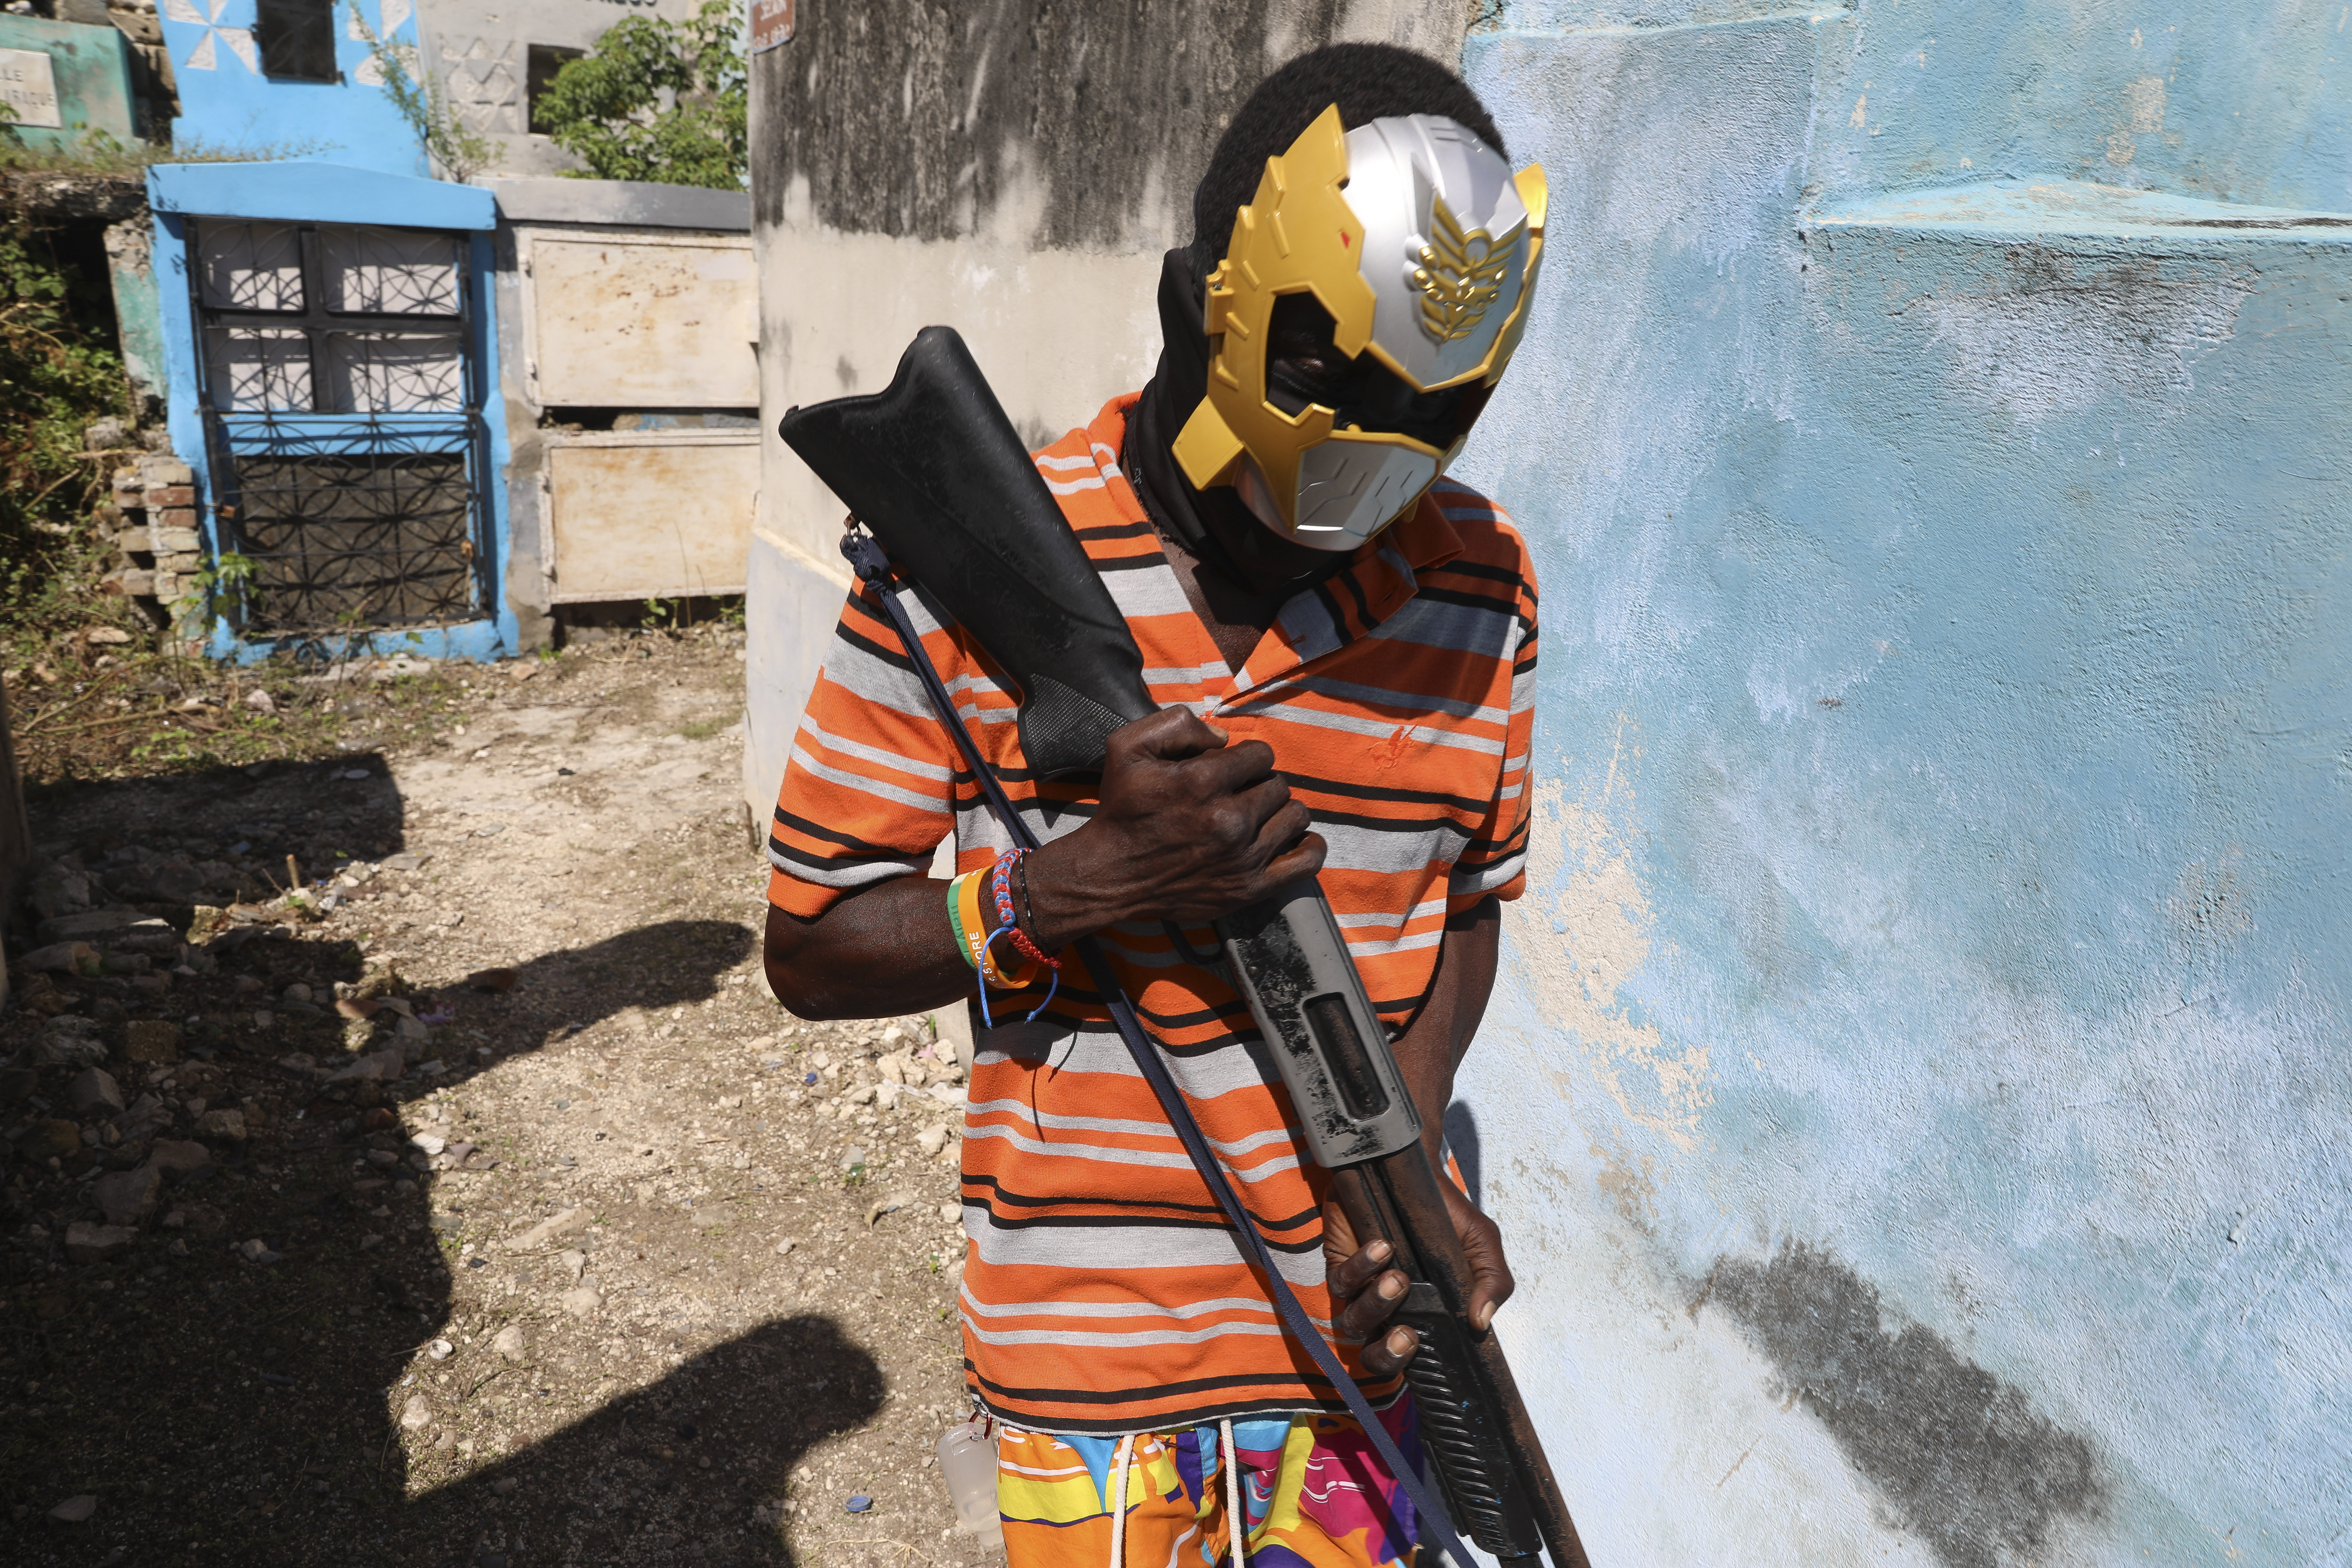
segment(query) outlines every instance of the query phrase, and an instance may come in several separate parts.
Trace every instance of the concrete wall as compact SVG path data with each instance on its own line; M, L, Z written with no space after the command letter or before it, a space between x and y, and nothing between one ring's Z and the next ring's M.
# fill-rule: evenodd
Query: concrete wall
M2342 6L1862 2L1851 9L1507 3L1464 58L1518 155L1545 163L1553 192L1546 294L1463 470L1510 503L1535 547L1545 585L1532 889L1510 913L1506 975L1463 1090L1484 1196L1512 1237L1524 1292L1502 1321L1597 1563L2344 1563L2352 1561L2352 1105L2342 1044L2352 990L2346 816L2352 780L2352 521L2345 500L2352 226Z
M0 50L16 52L0 59L0 102L8 105L5 137L37 152L71 146L95 132L128 143L136 128L129 48L121 35L110 26L89 26L26 16L0 15ZM32 56L46 57L47 81L40 81L41 68Z
M162 32L157 0L56 0L50 11L58 21L115 28L123 37L130 58L132 131L143 139L162 142L178 110L172 60Z
M702 0L507 0L492 8L472 0L421 0L418 8L427 57L446 88L452 106L463 122L489 140L497 150L492 174L517 177L550 175L582 165L546 137L530 132L527 97L529 49L533 45L587 50L608 27L629 16L690 17L699 10Z
M1451 62L1457 55L1466 6L1401 0L1189 0L1150 8L1018 3L982 8L915 0L857 7L803 5L797 37L752 61L753 228L761 273L762 482L751 566L745 793L756 823L768 820L792 734L850 579L836 550L843 510L774 435L787 407L887 385L901 351L924 324L950 323L964 335L1018 427L1040 445L1092 416L1104 401L1149 379L1160 337L1154 299L1162 251L1190 239L1190 193L1227 117L1268 69L1305 49L1339 37L1400 42Z
M167 378L159 300L153 269L153 234L152 219L143 214L108 226L103 236L109 265L110 292L116 312L118 342L127 377L141 398L160 401L166 395Z

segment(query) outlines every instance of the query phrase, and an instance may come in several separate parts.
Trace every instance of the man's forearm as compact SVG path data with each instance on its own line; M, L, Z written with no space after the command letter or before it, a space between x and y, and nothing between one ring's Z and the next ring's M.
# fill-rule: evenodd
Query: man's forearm
M976 979L957 947L945 909L946 882L922 877L906 877L881 883L843 899L820 916L810 920L769 909L763 963L772 990L796 1016L814 1020L889 1016L955 1004L972 994ZM1478 1027L1494 978L1498 945L1499 905L1492 899L1449 922L1429 997L1394 1050L1423 1122L1425 1141L1434 1158L1442 1140L1442 1116L1451 1099L1454 1069Z
M1392 1049L1422 1119L1424 1150L1438 1163L1444 1147L1444 1115L1452 1100L1454 1071L1479 1026L1496 972L1499 942L1499 902L1491 898L1448 921L1436 972L1422 1008ZM1404 1298L1412 1281L1390 1265L1395 1255L1385 1239L1357 1252L1357 1234L1339 1202L1327 1205L1325 1248L1335 1296L1349 1302L1335 1320L1342 1333L1363 1343L1366 1369L1382 1374L1399 1370L1418 1350L1419 1339L1412 1329L1381 1330ZM1467 1307L1473 1326L1483 1331L1515 1289L1498 1230L1450 1181L1438 1183L1473 1281Z
M1499 946L1499 901L1490 899L1449 921L1429 996L1393 1049L1400 1068L1423 1122L1423 1143L1435 1161L1443 1144L1443 1117L1453 1098L1454 1074L1481 1022L1496 974Z
M1272 767L1273 751L1261 741L1229 745L1227 735L1181 708L1169 708L1122 728L1109 739L1099 805L1085 826L1041 848L1024 868L1022 922L1024 934L1048 951L1129 918L1196 922L1241 908L1320 868L1326 847ZM947 918L944 882L908 876L846 897L812 921L771 910L764 958L772 989L795 1015L813 1019L888 1016L971 995L977 981L958 949Z
M922 877L904 877L862 890L838 902L813 921L769 908L763 962L771 989L796 1016L812 1020L895 1016L957 1003L972 993L977 977L958 951L944 905L948 883Z

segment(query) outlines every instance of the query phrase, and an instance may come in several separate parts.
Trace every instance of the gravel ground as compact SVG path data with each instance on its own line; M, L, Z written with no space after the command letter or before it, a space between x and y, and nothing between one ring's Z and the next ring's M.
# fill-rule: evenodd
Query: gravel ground
M0 1374L5 1556L17 1563L808 1563L978 1568L982 1550L955 1533L931 1445L965 1411L952 1300L963 1250L954 1165L962 1069L927 1018L799 1026L767 993L757 964L764 872L738 806L740 652L719 634L618 638L473 678L458 724L410 749L81 788L37 807L43 903L54 943L0 1022L0 1117L9 1140Z

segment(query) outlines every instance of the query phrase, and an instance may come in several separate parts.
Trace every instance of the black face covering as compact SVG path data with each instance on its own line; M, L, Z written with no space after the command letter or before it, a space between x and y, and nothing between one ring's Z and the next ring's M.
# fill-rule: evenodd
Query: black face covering
M1210 571L1247 587L1302 586L1341 570L1354 556L1314 550L1280 538L1255 517L1230 487L1194 488L1171 453L1173 441L1206 395L1210 347L1202 324L1205 289L1185 248L1167 251L1157 299L1164 345L1155 373L1129 416L1124 468L1156 528Z
M1155 372L1132 412L1124 457L1128 473L1155 525L1197 559L1232 575L1232 563L1211 536L1196 508L1206 498L1192 485L1172 455L1172 443L1192 410L1205 395L1209 345L1201 326L1203 291L1194 274L1188 251L1181 248L1166 252L1157 298L1164 344Z

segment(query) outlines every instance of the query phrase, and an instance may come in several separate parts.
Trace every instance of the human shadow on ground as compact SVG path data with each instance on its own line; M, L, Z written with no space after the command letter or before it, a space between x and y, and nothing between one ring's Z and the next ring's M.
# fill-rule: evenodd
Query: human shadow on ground
M405 805L383 755L364 752L320 762L269 763L121 781L62 781L29 792L37 856L29 869L26 908L18 912L29 934L33 922L106 908L134 908L184 926L193 905L281 895L294 878L312 883L354 859L375 862L405 851Z
M470 981L440 993L440 1005L474 1028L503 1033L506 1043L490 1047L494 1058L544 1043L547 1032L574 1033L632 1007L646 1013L708 1001L719 993L721 979L752 953L755 935L738 922L684 919L640 927L582 947L561 949L509 968L482 970Z
M873 1418L887 1394L881 1370L826 1317L799 1316L772 1320L695 1356L651 1384L603 1404L577 1421L507 1458L435 1486L443 1457L432 1453L410 1474L410 1489L432 1488L404 1505L383 1510L374 1531L353 1540L366 1560L389 1563L468 1563L483 1568L541 1563L639 1564L683 1557L706 1563L789 1563L782 1526L792 1470L817 1446ZM460 1356L444 1374L446 1389L472 1387L496 1365ZM537 1397L539 1368L524 1366L509 1402Z
M131 1020L99 1013L116 976L48 975L0 1026L0 1043L29 1060L62 1016L89 1020L121 1104L77 1098L78 1064L20 1068L5 1112L13 1156L0 1330L0 1536L10 1562L76 1563L205 1560L224 1553L246 1563L660 1562L663 1540L705 1543L704 1561L782 1562L776 1531L751 1520L755 1500L782 1484L793 1454L869 1415L881 1395L879 1370L821 1319L772 1322L713 1349L518 1455L413 1500L396 1425L417 1351L449 1330L452 1235L438 1231L426 1159L408 1141L399 1108L627 1006L661 1007L709 998L751 949L751 933L724 921L664 921L521 964L506 990L454 987L405 999L430 1032L399 1078L322 1082L341 1059L345 1022L315 1002L298 1013L279 999L297 983L329 999L334 981L361 978L357 950L312 928L270 929L223 950L211 973L182 981L171 994L180 1060L132 1061ZM488 1383L460 1395L530 1402L538 1367L491 1356L478 1331L446 1366ZM153 1166L168 1143L180 1154L142 1212L105 1212L100 1183ZM496 1221L557 1196L538 1172L518 1181ZM218 1136L201 1116L211 1107L238 1108L243 1137ZM67 1248L75 1227L121 1223L102 1247ZM55 1524L48 1510L77 1496L96 1500L86 1521ZM268 1025L257 1021L256 997L274 1003Z
M9 1527L8 1560L21 1563L163 1563L214 1559L268 1564L419 1563L512 1568L541 1563L635 1564L686 1559L718 1563L790 1564L782 1528L793 1468L822 1443L869 1422L887 1398L882 1371L826 1317L773 1319L688 1359L653 1383L597 1405L573 1423L497 1462L472 1468L470 1458L428 1449L408 1471L388 1408L401 1408L409 1389L381 1381L398 1372L415 1342L373 1323L321 1336L311 1316L265 1310L245 1324L232 1312L198 1310L146 1347L142 1374L93 1380L74 1402L83 1409L114 1404L83 1432L119 1436L118 1451L103 1458L70 1439L39 1464L12 1463L11 1493L40 1503L61 1487L99 1500L86 1523L60 1525L22 1504ZM486 1349L449 1359L431 1392L450 1405L487 1401L493 1414L549 1397L546 1362L506 1362ZM259 1305L234 1288L205 1306Z

